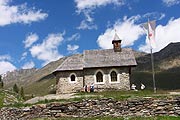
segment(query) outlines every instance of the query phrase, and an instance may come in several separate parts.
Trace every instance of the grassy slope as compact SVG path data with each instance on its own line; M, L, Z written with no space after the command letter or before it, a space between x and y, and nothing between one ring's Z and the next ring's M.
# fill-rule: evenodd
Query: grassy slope
M50 79L46 76L49 76L61 63L62 65L62 62L68 57L62 57L64 58L60 58L59 60L51 62L45 66L34 73L34 74L23 79L24 82L21 83L25 85L25 86L35 82L47 79Z
M30 94L31 95L32 94L36 96L40 96L50 94L53 90L54 87L52 87L56 85L56 81L55 78L50 78L52 79L47 79L39 81L34 82L26 87L24 88L25 92L25 94Z
M13 104L22 102L23 100L18 94L12 91L1 89L0 90L0 108L3 107L5 107L13 105Z
M22 79L18 81L14 81L10 83L5 85L5 88L8 89L12 89L12 86L16 83L19 87L23 86L24 87L24 91L26 95L27 94L31 96L32 95L39 96L46 95L52 92L52 91L51 87L56 85L55 78L51 73L68 57L64 57L56 61L51 62L31 75L23 77Z
M0 91L0 107L3 106L4 94L1 89Z

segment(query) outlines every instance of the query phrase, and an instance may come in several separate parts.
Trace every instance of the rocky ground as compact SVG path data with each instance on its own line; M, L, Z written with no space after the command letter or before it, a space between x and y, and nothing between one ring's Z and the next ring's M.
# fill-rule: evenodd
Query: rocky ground
M1 108L0 111L0 120L25 120L35 118L50 118L71 117L84 117L105 116L111 116L115 117L120 116L155 116L159 115L174 116L179 116L180 114L180 97L173 97L168 99L148 98L132 99L130 100L118 101L111 98L107 98L90 100L83 100L79 102L63 103L57 103L59 102L54 103L44 104L34 105L30 107L16 108Z

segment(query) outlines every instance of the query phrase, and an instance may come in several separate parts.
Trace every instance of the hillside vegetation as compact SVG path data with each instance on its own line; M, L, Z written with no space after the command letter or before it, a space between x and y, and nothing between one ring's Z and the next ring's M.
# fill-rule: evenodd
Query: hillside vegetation
M15 92L2 89L0 89L0 108L4 106L7 106L12 105L17 103L22 102L22 98L17 94Z

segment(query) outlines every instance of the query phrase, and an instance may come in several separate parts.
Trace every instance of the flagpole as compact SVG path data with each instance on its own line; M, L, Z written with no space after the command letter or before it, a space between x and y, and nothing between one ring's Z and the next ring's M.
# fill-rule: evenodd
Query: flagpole
M154 58L152 50L152 46L151 48L151 57L152 67L152 71L153 83L154 93L156 93L156 86L155 81L155 77L154 64Z
M153 85L154 93L156 93L156 88L155 77L154 64L154 58L152 50L153 50L152 45L150 49L151 53L151 61L152 69L152 73ZM149 25L148 26L148 37L150 41L149 32ZM148 25L149 23L150 25L149 19L148 17Z

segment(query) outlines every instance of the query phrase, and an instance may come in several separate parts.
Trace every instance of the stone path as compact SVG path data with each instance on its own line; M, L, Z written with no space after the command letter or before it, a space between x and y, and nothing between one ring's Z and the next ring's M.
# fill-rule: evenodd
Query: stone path
M180 92L169 92L170 95L180 95Z
M47 100L45 99L50 100L54 100L52 99L56 100L63 99L68 99L78 97L73 95L76 93L72 93L70 94L62 94L60 95L52 94L40 97L36 97L28 100L24 103L28 104L32 104L36 103L40 101Z
M51 94L44 96L40 97L36 97L28 100L23 103L28 104L32 104L36 103L40 101L49 100L53 100L68 99L82 97L82 95L81 96L77 95L75 94L77 93L71 93L69 94L60 94L62 95ZM97 95L83 95L83 97L87 98L85 97L92 97ZM104 97L100 95L99 97Z

